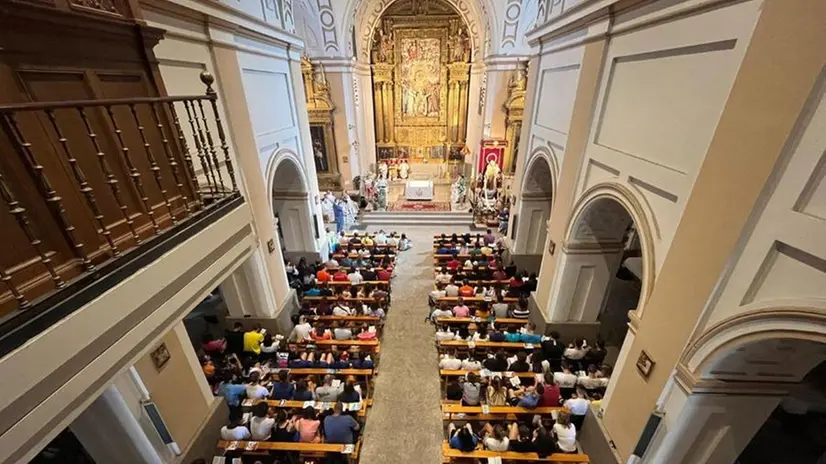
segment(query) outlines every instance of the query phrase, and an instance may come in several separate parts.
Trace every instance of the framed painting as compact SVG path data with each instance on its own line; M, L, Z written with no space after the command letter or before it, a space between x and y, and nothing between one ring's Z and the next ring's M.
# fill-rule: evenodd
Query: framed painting
M170 354L164 342L149 354L151 358L154 366L159 371L167 364L170 359Z

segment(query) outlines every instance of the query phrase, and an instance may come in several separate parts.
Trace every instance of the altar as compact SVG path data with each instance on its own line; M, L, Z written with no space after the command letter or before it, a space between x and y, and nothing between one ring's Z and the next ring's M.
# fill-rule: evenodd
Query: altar
M410 180L406 182L406 199L413 201L417 200L426 201L433 201L433 182L429 180Z

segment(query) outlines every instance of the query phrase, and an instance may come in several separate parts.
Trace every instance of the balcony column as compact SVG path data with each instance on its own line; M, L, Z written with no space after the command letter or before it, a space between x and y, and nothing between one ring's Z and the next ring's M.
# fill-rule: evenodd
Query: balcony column
M110 386L68 426L92 458L98 463L161 464L165 462L156 450L149 438L133 415L120 391L114 386Z
M237 50L220 45L216 42L213 50L217 77L216 83L220 91L228 118L226 123L235 145L240 179L244 185L245 197L251 208L258 245L250 259L242 266L245 274L250 283L246 291L254 293L255 309L256 313L262 316L269 317L281 312L293 299L286 277L280 245L269 204L269 194L266 190L265 178L258 156L258 149L245 94ZM210 34L220 35L221 31L211 29Z

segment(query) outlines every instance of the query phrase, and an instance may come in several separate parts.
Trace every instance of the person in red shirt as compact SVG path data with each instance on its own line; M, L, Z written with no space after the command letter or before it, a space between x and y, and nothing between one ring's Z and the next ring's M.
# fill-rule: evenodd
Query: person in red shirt
M505 272L501 269L497 269L493 272L492 279L498 281L503 281L507 280L507 276Z
M340 269L333 275L333 281L347 281L349 280L348 275L346 272L344 272L342 268L338 268Z
M539 407L559 407L560 403L561 395L559 386L555 383L552 371L544 374L544 382L541 384L542 388L541 396L539 400Z
M327 271L325 266L322 266L319 270L316 275L317 282L321 283L323 282L327 282L331 280L331 276L330 275Z
M509 293L518 293L524 284L521 273L517 272L509 281Z
M465 280L462 287L460 287L459 291L459 295L463 297L473 297L474 295L474 291L473 287L470 286L467 280Z
M377 280L382 281L389 281L391 278L391 273L389 272L385 269L379 269L376 273Z
M455 253L452 259L452 260L447 263L448 270L449 269L453 271L457 270L461 265L461 262L457 259Z

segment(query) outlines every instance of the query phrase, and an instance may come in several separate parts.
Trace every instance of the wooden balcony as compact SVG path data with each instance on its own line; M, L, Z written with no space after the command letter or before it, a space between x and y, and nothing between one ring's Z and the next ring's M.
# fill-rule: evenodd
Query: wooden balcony
M22 327L79 292L86 291L90 299L129 276L123 270L131 267L131 273L146 264L147 250L168 249L170 236L197 233L192 225L207 226L209 217L243 202L238 190L225 131L218 111L212 76L205 72L200 76L207 89L205 95L24 103L0 105L0 279L5 287L0 294L0 338ZM59 313L64 317L84 301L76 301Z

